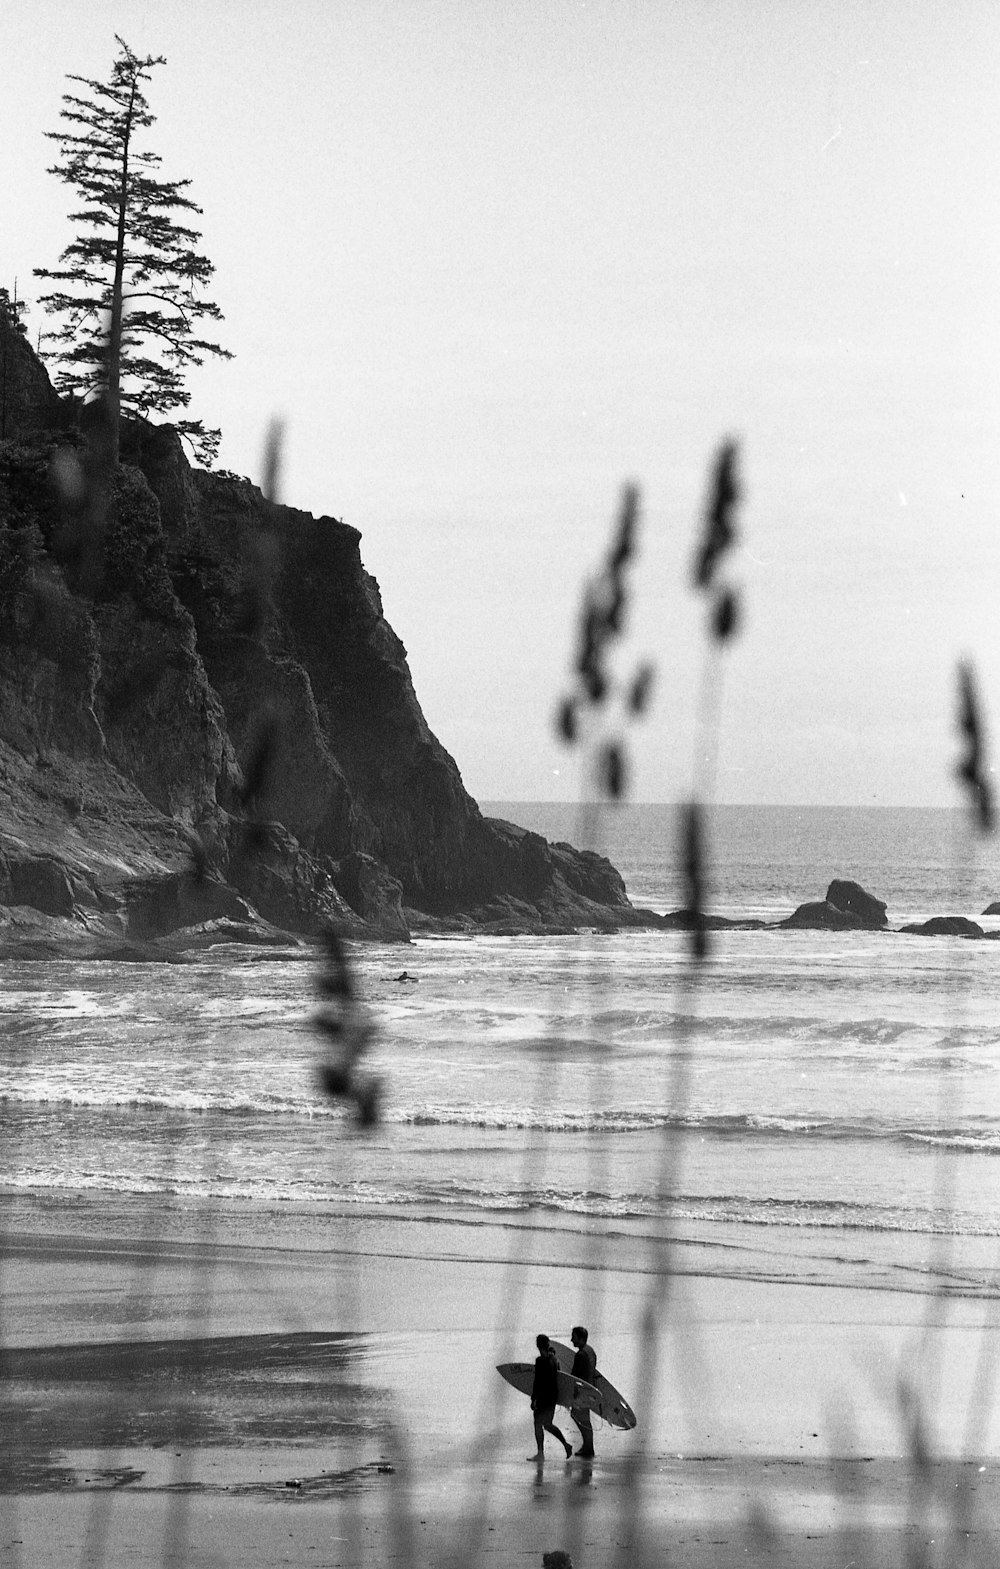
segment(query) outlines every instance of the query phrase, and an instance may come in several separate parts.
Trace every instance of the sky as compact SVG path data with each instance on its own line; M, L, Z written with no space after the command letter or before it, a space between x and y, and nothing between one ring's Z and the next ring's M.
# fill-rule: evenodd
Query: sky
M43 324L32 266L52 266L71 237L68 188L46 172L67 73L106 78L121 34L137 53L166 55L147 90L164 177L190 178L231 360L191 372L192 413L223 429L220 465L260 480L265 429L278 416L287 432L282 500L355 525L429 722L479 800L561 800L594 793L581 758L556 740L551 715L568 684L581 589L601 559L626 481L641 487L641 529L622 672L647 659L657 670L652 709L626 732L633 799L664 802L686 796L710 752L720 802L947 806L957 802L956 661L972 659L994 749L1000 747L1000 121L1000 10L992 0L836 0L227 0L5 0L0 78L0 282L28 299L32 339ZM731 573L744 605L742 633L722 659L717 748L698 719L706 655L705 610L689 581L712 455L725 437L739 439L744 495Z

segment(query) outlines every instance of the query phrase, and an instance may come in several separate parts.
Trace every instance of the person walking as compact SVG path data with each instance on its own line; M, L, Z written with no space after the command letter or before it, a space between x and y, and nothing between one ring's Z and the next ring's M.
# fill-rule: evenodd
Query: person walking
M593 1384L596 1371L596 1353L588 1342L588 1330L582 1326L575 1326L571 1332L571 1340L576 1352L571 1369L571 1377ZM594 1458L592 1419L590 1410L581 1406L571 1408L570 1416L581 1432L582 1445L576 1452L580 1458Z
M537 1449L536 1453L527 1457L529 1461L541 1462L544 1458L544 1432L549 1432L563 1445L567 1459L573 1455L572 1446L554 1424L555 1409L558 1399L558 1385L559 1363L548 1336L540 1333L536 1338L536 1344L539 1354L535 1362L531 1399L531 1406L534 1416L534 1432Z

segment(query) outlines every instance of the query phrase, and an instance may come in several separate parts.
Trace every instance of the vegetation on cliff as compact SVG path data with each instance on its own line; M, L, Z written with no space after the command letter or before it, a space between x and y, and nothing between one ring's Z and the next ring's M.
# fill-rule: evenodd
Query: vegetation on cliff
M200 292L215 272L212 262L194 248L202 236L175 216L202 212L187 192L191 181L159 178L160 155L139 147L139 135L156 122L142 88L154 66L165 63L163 57L139 57L116 35L119 51L106 82L74 75L68 79L80 88L63 96L64 129L47 133L59 146L60 160L48 170L71 186L81 207L70 216L78 234L60 255L60 269L35 269L35 275L58 286L40 302L63 321L48 338L59 362L58 391L88 400L100 396L107 415L110 461L118 463L121 412L143 417L186 407L191 399L183 380L187 366L202 364L205 354L230 357L227 350L195 334L199 319L221 320L221 310ZM221 435L198 420L182 419L175 427L203 460L213 458Z

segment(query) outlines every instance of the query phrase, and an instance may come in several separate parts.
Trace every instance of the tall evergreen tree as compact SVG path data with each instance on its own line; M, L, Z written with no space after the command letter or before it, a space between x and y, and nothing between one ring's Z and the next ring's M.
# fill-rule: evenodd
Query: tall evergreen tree
M211 278L215 266L195 249L201 233L176 221L175 213L202 213L187 193L190 180L166 181L158 177L160 155L137 148L138 135L155 122L142 89L153 67L165 62L164 57L138 57L117 34L119 51L107 83L70 75L86 92L64 94L61 115L68 128L46 133L59 146L61 158L49 171L74 187L82 206L69 215L78 235L60 256L61 270L35 269L35 275L62 286L40 300L48 311L64 318L61 329L46 336L60 364L56 387L88 401L103 394L109 414L111 461L117 462L121 411L145 416L187 407L190 397L183 382L183 373L207 354L230 358L229 352L195 334L199 319L222 320L221 310L198 292ZM221 433L185 418L175 424L204 462L212 462Z
M15 289L13 297L7 287L0 287L0 321L7 327L22 335L26 335L26 326L22 318L25 310L25 303L17 297L15 279Z
M26 327L23 320L24 302L18 299L15 279L14 295L5 287L0 287L0 330L0 347L0 440L6 439L8 422L8 384L10 373L11 350L9 334L13 332L26 337Z

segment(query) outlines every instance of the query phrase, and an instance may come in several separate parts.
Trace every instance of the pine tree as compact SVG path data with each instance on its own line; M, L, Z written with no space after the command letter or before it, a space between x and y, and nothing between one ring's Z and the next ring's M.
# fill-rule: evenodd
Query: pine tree
M21 336L26 336L26 327L23 318L25 303L17 297L16 279L13 298L6 287L0 287L0 441L6 439L8 422L8 387L11 352L9 344L9 333L13 332Z
M40 300L48 311L65 319L59 330L46 336L60 364L57 388L88 401L103 395L108 413L111 459L118 462L120 413L128 411L141 417L187 407L190 399L182 378L187 367L201 364L206 353L230 359L230 352L196 335L198 319L222 320L221 310L198 292L212 278L214 264L194 250L201 233L176 221L174 213L202 213L187 193L190 180L166 181L158 177L160 155L137 149L137 139L155 120L142 89L153 67L165 63L164 56L139 58L117 34L119 51L107 83L71 75L87 92L64 94L61 115L69 128L45 133L59 145L61 159L48 170L75 188L82 207L69 215L78 235L60 256L61 270L35 269L35 275L63 286ZM203 461L212 462L221 433L185 418L175 425Z
M0 321L6 327L24 336L27 330L23 318L26 307L24 301L18 298L15 279L15 289L12 297L7 287L0 287Z

